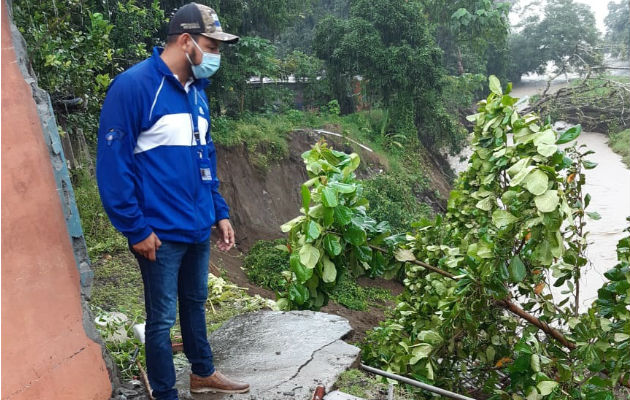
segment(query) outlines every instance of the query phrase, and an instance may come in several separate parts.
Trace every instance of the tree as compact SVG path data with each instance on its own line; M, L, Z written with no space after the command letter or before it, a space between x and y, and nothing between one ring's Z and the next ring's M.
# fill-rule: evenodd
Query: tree
M457 128L453 118L444 109L441 97L444 75L441 65L441 51L434 41L429 31L429 25L423 14L420 3L416 1L388 0L373 2L366 0L359 0L352 3L349 19L345 20L329 17L321 21L317 28L314 45L316 55L326 61L326 72L344 112L352 111L349 84L352 77L359 75L367 81L367 92L373 101L379 101L389 110L390 120L396 123L390 127L390 132L405 133L414 132L427 147L456 143Z
M460 75L466 72L471 73L494 73L501 76L506 74L507 62L507 54L497 57L497 53L506 53L509 27L508 14L511 3L488 0L458 0L454 1L440 0L421 0L424 12L428 14L428 20L433 25L433 29L437 43L444 51L444 64L450 73Z
M589 6L572 0L547 0L542 17L536 14L529 17L521 24L522 29L511 38L510 43L513 64L512 68L514 75L512 80L519 81L522 74L530 72L544 73L548 63L552 61L556 73L566 73L572 71L583 71L589 67L601 62L602 56L598 49L600 42L599 34L596 28L595 17Z
M618 3L614 2L608 2L608 8L609 12L605 19L605 23L607 30L605 38L609 51L613 57L630 58L630 3L626 0L622 0Z

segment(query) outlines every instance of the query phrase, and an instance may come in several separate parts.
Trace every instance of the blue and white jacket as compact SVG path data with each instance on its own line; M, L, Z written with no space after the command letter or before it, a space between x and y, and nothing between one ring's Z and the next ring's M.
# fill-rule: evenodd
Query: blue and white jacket
M218 190L219 184L216 174L216 151L210 135L210 117L207 98L203 90L209 81L205 79L190 81L184 88L160 57L162 49L155 48L152 57L135 65L115 78L109 88L101 112L98 139L96 175L102 202L113 225L126 236L132 245L145 239L153 230L161 240L193 243L208 240L212 224L229 217L229 208ZM202 182L198 157L202 154L210 168L211 180ZM193 118L198 115L199 142L193 133Z

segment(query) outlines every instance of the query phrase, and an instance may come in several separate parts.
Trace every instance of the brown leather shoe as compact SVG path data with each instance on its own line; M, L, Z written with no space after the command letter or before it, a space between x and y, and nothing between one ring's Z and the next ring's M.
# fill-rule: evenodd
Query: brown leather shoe
M195 393L217 392L224 393L245 393L249 391L249 384L231 380L224 375L217 371L213 374L207 377L203 377L193 374L190 375L190 392Z

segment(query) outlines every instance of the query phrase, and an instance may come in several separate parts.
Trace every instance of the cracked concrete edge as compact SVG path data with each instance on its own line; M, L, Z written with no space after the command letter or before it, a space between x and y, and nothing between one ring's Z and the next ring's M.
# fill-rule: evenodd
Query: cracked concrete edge
M31 94L35 102L46 144L48 148L57 187L66 221L69 237L80 279L82 322L86 335L101 347L101 351L113 388L120 384L118 377L118 369L107 351L103 340L94 324L94 318L89 308L88 303L92 285L93 275L74 195L69 173L64 155L50 98L47 92L38 86L36 75L33 70L28 57L26 42L14 23L11 0L4 0L7 7L13 46L18 66L24 79L31 89Z
M341 339L337 339L327 344L322 346L313 352L311 358L299 367L298 370L292 377L278 385L261 393L266 398L272 398L281 394L285 396L292 396L297 399L295 391L304 388L297 385L293 382L308 381L309 377L316 376L320 365L324 364L333 365L342 358L354 358L353 362L348 366L343 368L357 368L360 363L360 349L347 343ZM306 388L305 398L309 399L316 387L320 385L324 386L326 392L331 391L339 376L344 371L340 371L329 379L324 381L320 379L313 379L310 387Z

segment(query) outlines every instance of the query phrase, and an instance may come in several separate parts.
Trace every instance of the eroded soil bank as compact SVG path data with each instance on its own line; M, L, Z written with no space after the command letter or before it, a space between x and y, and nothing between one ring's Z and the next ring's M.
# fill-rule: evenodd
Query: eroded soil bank
M263 171L251 163L246 145L227 148L218 147L218 174L222 181L221 192L230 206L232 222L235 228L237 248L223 254L213 245L210 269L215 275L224 274L226 278L240 287L247 288L249 294L274 299L275 293L251 283L242 269L243 257L256 241L285 237L278 227L298 215L301 202L300 185L308 179L301 155L321 138L326 139L337 151L356 152L361 156L361 167L356 175L363 179L388 169L387 161L380 156L344 139L308 130L291 132L288 139L289 147L289 157ZM362 340L366 331L378 325L385 317L385 309L393 305L386 304L363 311L351 310L331 302L322 311L342 316L348 319L355 332L350 341ZM450 179L444 165L440 165L440 160L423 153L425 174L430 182L431 192L427 192L424 200L430 203L436 211L442 211L450 189ZM404 286L398 282L379 279L360 278L360 286L374 286L387 289L395 296L402 292Z

